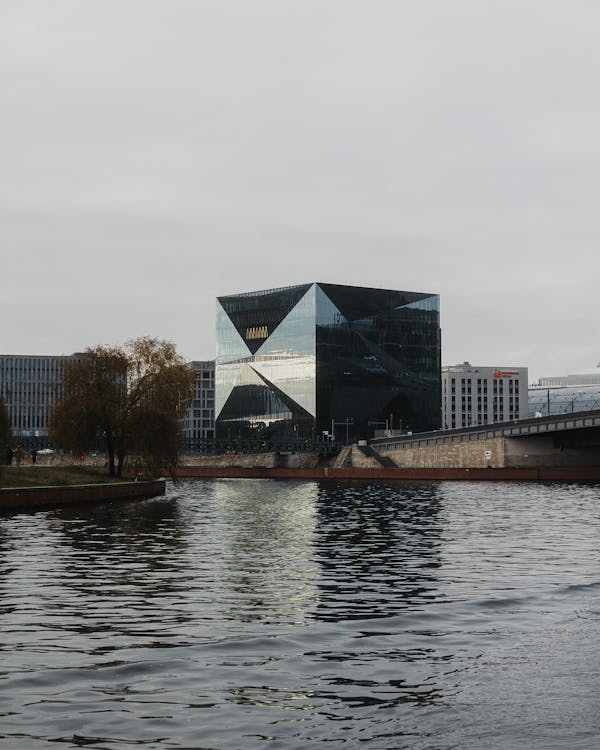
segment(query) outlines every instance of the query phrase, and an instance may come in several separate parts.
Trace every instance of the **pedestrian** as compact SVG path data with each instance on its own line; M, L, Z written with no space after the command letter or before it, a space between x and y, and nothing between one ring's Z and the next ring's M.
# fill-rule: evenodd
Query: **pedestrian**
M14 454L17 466L20 466L21 462L22 452L22 448L21 444L17 444Z
M34 465L36 464L37 456L37 451L34 447L34 449L32 449L31 454L32 464Z
M10 466L12 465L13 457L14 453L12 447L9 445L6 450L6 463L9 467Z

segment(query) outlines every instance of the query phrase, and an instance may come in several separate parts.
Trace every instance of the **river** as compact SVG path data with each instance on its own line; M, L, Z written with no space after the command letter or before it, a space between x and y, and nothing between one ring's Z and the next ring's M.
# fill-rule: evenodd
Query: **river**
M437 750L466 749L587 750L600 747L600 489L599 485L460 482L306 482L263 480L191 480L168 485L166 498L0 516L0 747L12 750L94 748L110 750L190 748L208 750L306 747Z

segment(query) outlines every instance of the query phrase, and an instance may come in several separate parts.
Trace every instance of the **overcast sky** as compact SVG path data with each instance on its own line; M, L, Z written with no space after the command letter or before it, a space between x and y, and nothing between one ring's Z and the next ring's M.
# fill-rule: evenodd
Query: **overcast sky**
M600 4L593 0L294 0L0 0L0 277L1 353L63 354L146 334L172 340L187 359L214 358L215 297L220 295L314 281L440 293L444 365L468 360L487 366L529 366L530 378L593 369L600 360L598 328L600 133Z

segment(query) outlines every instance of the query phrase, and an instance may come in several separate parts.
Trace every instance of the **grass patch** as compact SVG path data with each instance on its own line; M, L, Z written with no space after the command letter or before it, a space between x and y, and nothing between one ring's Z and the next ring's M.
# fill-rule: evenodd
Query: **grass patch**
M125 477L118 478L109 476L107 469L101 467L81 466L28 466L14 467L2 466L0 470L0 489L11 489L25 487L63 486L85 484L96 484L127 481L133 477Z

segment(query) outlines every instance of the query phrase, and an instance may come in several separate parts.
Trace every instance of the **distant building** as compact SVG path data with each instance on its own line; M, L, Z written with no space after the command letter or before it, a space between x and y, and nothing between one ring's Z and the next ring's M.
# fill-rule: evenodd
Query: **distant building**
M528 414L528 367L473 366L468 361L458 365L442 367L442 425L445 430L527 418Z
M217 303L216 416L216 432L219 439L249 438L263 440L315 439L323 436L345 441L372 435L375 429L400 427L417 432L440 427L440 331L438 294L367 288L313 282L301 285L219 297Z
M61 388L63 363L72 357L68 356L0 355L0 393L7 407L13 440L27 447L44 447L47 443L49 415L54 404L62 392Z
M595 410L600 409L600 370L599 372L539 378L538 383L529 386L529 417L547 416L553 414L562 414L571 412Z
M215 411L215 363L213 359L207 361L193 361L188 363L195 372L195 381L194 398L192 404L180 423L181 437L185 446L193 449L202 441L214 439Z
M40 448L48 445L48 423L50 414L55 403L63 394L62 383L64 362L80 355L75 354L58 356L14 355L0 355L0 395L7 407L13 441L29 448ZM189 363L196 374L194 398L192 405L180 423L182 438L189 441L209 440L214 438L214 416L215 362L211 361L196 361Z
M537 387L569 386L600 385L600 371L592 373L571 374L564 376L559 376L541 377L538 382Z

